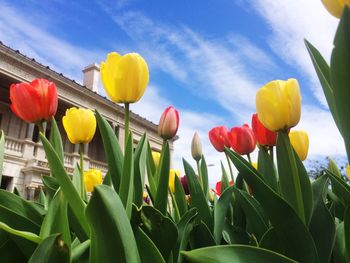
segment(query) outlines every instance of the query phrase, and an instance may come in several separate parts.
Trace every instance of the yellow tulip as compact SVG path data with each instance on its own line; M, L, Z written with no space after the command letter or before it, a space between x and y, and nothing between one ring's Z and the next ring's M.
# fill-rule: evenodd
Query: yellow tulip
M259 120L261 121L266 128L272 131L277 131L293 127L299 123L301 112L301 98L298 81L295 79L288 79L287 81L277 80L267 83L266 85L259 89L256 95L256 107Z
M73 107L66 110L66 113L62 120L64 128L71 143L75 144L80 143L89 143L92 139L95 133L96 129L96 119L94 113L89 109L77 108Z
M95 169L91 169L84 172L84 181L85 187L87 192L91 192L93 191L95 186L98 185L102 184L102 172L99 170Z
M258 163L256 162L252 162L252 165L257 171L258 167Z
M130 103L137 102L143 95L149 80L149 73L147 64L143 58L137 53L129 53L123 56L115 52L112 52L108 54L106 61L101 63L100 67L101 79L105 90L108 96L113 102L122 103Z
M323 4L329 13L334 16L338 18L342 17L341 16L345 5L350 5L350 0L321 0Z
M309 145L309 141L308 134L304 131L291 131L289 134L290 141L294 149L298 155L300 159L300 160L304 161L306 159L308 152Z
M175 191L175 174L177 177L181 177L181 172L180 170L170 169L169 176L169 187L172 193L176 192Z
M154 162L156 167L160 166L159 165L160 158L161 154L158 152L152 151L152 155L153 159Z
M350 167L349 163L346 167L346 174L349 181L350 179Z

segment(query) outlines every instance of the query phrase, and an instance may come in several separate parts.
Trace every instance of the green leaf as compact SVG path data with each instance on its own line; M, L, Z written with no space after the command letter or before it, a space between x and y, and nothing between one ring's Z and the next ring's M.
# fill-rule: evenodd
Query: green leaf
M138 246L138 250L140 254L141 262L146 263L152 262L153 263L165 263L165 261L162 256L157 247L152 241L145 233L140 227L136 226L134 229L134 233L136 241Z
M64 153L62 141L59 129L58 128L56 121L54 118L52 118L51 123L51 127L50 136L49 140L52 146L53 147L62 163L63 165L64 161Z
M123 172L122 168L123 166L124 158L117 138L112 128L109 124L100 114L96 109L96 118L102 139L106 157L109 169L110 176L112 180L113 185L116 190L120 188L120 183Z
M3 131L1 129L0 137L1 135L0 140L0 183L1 185L2 176L3 164L4 152L5 136Z
M49 163L52 174L54 174L61 187L62 191L72 210L78 220L86 233L89 233L89 228L84 214L85 212L85 204L76 190L71 180L67 174L62 163L61 163L59 158L57 154L50 143L41 132L40 136Z
M145 180L146 173L146 169L147 147L147 139L146 132L142 137L137 146L135 151L134 158L134 185L135 190L134 192L135 196L134 203L139 207L142 205L143 201L144 184Z
M198 214L198 213L197 209L193 208L189 210L188 210L180 220L177 225L178 233L178 238L175 249L174 250L174 262L178 262L179 263L183 261L182 256L180 253L181 250L186 250L189 242L190 235L195 223L195 219Z
M48 208L48 201L42 188L40 188L39 198L39 202L44 208L46 211Z
M72 178L72 182L75 188L78 193L81 193L81 185L82 187L81 180L81 175L80 168L76 165L73 171Z
M210 246L214 246L216 245L214 237L210 231L210 230L206 224L202 221L200 221L199 224L195 225L192 230L190 234L190 241L191 249L193 249ZM197 222L199 218L197 216Z
M280 254L285 254L285 248L283 242L280 241L279 238L278 234L274 228L272 226L270 229L265 232L261 239L259 243L259 247L274 251Z
M40 237L44 239L53 234L59 233L62 235L62 239L70 248L71 240L69 225L67 212L68 206L67 202L65 199L61 189L56 193L51 203L48 210L41 227L40 233Z
M56 263L70 262L70 251L66 244L64 243L59 234L54 235L50 236L43 240L34 252L29 261L29 263Z
M314 67L317 74L327 101L327 103L332 114L334 120L341 134L342 133L341 126L341 122L340 124L336 105L333 90L331 85L330 74L330 68L328 64L317 49L309 42L305 39L305 44L308 51Z
M348 118L350 115L350 104L348 103L348 99L350 96L350 90L347 85L350 81L350 75L348 74L350 67L350 11L348 7L345 7L342 17L340 20L334 40L334 46L331 57L331 67L330 74L331 86L333 89L334 99L341 129L341 133L343 136L348 156L348 159L350 156L350 123Z
M121 200L124 205L127 214L129 219L131 217L132 205L133 200L134 196L134 168L133 145L133 140L131 132L128 137L127 144L125 150L125 155L123 167L123 175L121 179L120 184L119 195Z
M233 186L224 190L222 194L217 202L214 207L214 229L213 234L217 245L221 244L222 236L222 231L223 231L226 214L232 199L233 192L234 186Z
M309 178L298 156L294 151L290 143L287 131L279 131L278 136L276 149L277 153L278 170L281 193L283 197L294 209L304 223L304 224L308 225L312 211L312 192Z
M202 155L200 169L201 169L201 173L203 184L203 191L207 200L208 200L209 189L208 174L207 165L205 160L204 155Z
M20 262L24 262L28 261L28 259L22 252L17 245L5 231L1 230L0 231L0 248L1 262L6 263Z
M222 172L221 183L221 192L222 192L227 188L229 187L229 181L227 173L221 160L221 168Z
M175 247L178 235L176 227L172 220L168 217L164 216L160 211L151 206L145 205L139 210L134 205L132 220L133 226L139 226L153 242L159 250L165 260L168 261L171 251Z
M242 262L242 263L251 262L268 263L275 262L282 263L293 262L297 262L282 255L269 250L249 246L241 245L228 245L224 246L217 246L205 248L198 249L187 252L182 252L185 258L185 262L200 263L222 263L233 262L237 263Z
M25 231L20 231L13 228L12 228L6 224L2 222L0 222L0 231L1 229L3 230L10 234L21 237L35 243L39 243L41 242L41 238L37 235L33 233Z
M155 165L153 160L152 151L149 143L147 140L147 156L146 161L147 167L147 177L148 179L150 196L155 197L157 192L156 172L156 170Z
M328 178L325 176L321 176L312 184L313 194L313 213L312 218L310 222L309 229L315 243L319 257L320 262L325 263L329 262L332 252L335 239L335 226L334 219L327 208L325 204L325 198L326 192L328 185Z
M327 175L330 179L332 183L332 187L333 189L337 189L337 193L336 193L338 197L343 203L345 206L349 204L350 204L350 186L343 180L329 171L330 170L326 170L326 173Z
M347 262L346 254L347 252L346 250L345 237L344 222L342 222L338 224L336 228L336 235L335 242L333 250L332 257L334 263L340 262L344 263Z
M244 191L234 188L234 192L236 197L237 202L239 203L243 210L246 216L247 224L247 229L249 225L251 229L251 230L258 240L260 240L264 234L268 229L268 222L259 203L252 197Z
M308 230L300 218L295 212L293 208L274 191L268 186L264 182L259 176L257 171L251 167L247 161L239 155L227 148L226 151L240 173L252 188L254 193L254 197L259 201L276 232L280 240L284 245L286 249L286 255L296 260L303 262L318 262L318 257L314 242Z
M198 219L203 221L212 232L213 230L213 217L206 199L202 189L197 178L193 169L187 161L183 159L184 168L187 179L188 184L191 198L190 201L190 207L193 208L197 208L198 210L199 216L198 214Z
M258 157L258 170L263 176L263 178L266 184L270 186L271 188L277 192L278 192L278 184L276 174L275 172L274 161L272 157L268 152L268 149L265 147L261 147L259 148Z
M225 241L229 244L249 244L250 238L250 237L247 232L242 229L242 228L234 226L225 221L224 226L223 233L223 237Z
M188 206L187 204L185 192L178 176L175 176L175 192L174 194L178 209L181 217L188 211Z
M139 255L135 238L127 215L124 209L124 207L118 195L110 186L100 185L95 187L94 191L86 210L86 214L90 227L91 233L90 262L100 262L102 258L104 262L140 262Z
M10 210L16 214L28 219L37 225L41 225L43 218L42 213L40 213L37 209L34 204L29 201L25 200L18 196L12 193L2 189L0 189L0 206L6 207L6 208ZM0 217L1 219L1 214Z
M71 262L79 262L83 261L80 259L85 256L89 250L91 241L89 240L87 240L82 243L80 243L74 247L72 242ZM87 256L88 258L88 255Z
M155 198L154 207L160 211L163 215L165 215L167 210L168 194L169 177L170 163L170 154L169 145L167 141L163 144L163 147L160 160L160 161L158 169L158 174L157 178L159 178L157 189L156 197Z
M346 251L345 257L347 258L347 262L350 262L350 203L345 210L344 219L344 226L345 244L345 253Z

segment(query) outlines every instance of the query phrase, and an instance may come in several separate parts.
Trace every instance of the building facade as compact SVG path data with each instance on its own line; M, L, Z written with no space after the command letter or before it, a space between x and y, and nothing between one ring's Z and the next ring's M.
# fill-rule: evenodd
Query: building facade
M39 140L37 127L33 124L26 123L13 114L10 108L9 88L12 83L23 82L29 82L36 78L44 78L56 83L59 98L57 113L55 117L61 134L65 153L64 164L67 171L71 173L79 160L78 147L70 143L63 129L62 119L67 109L74 106L93 109L97 109L113 128L123 149L124 137L124 108L112 102L98 94L99 68L96 64L90 65L83 70L84 86L80 84L20 53L0 43L0 128L5 132L5 148L4 163L1 188L11 191L16 187L23 197L34 199L42 185L41 177L49 174L48 165L42 145ZM130 129L133 133L135 144L139 141L142 135L146 132L152 149L156 151L161 151L162 140L157 134L157 125L131 112L130 117L131 124ZM95 136L89 145L85 145L84 160L84 167L100 169L106 174L107 168L101 136L97 127ZM47 136L50 132L49 122L45 127ZM169 149L173 150L173 145L171 141Z

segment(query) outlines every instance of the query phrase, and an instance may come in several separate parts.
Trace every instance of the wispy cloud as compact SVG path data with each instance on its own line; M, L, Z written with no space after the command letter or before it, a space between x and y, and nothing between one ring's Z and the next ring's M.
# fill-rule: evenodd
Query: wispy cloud
M3 43L21 51L23 53L30 57L32 57L44 64L55 68L56 70L61 71L66 75L77 80L79 83L82 78L82 74L81 71L83 67L96 61L102 60L102 52L98 50L91 51L72 44L57 37L46 30L40 23L40 21L33 21L19 10L5 3L0 3L0 38Z
M300 73L309 78L314 96L324 105L327 105L324 96L310 59L304 44L304 39L306 38L317 47L327 60L329 60L333 44L333 39L338 21L327 12L319 0L285 0L281 1L271 0L254 0L252 1L245 1L247 5L253 5L253 7L265 20L271 29L271 35L269 35L267 41L269 42L271 49L287 63L298 70Z
M197 94L211 94L211 98L220 104L230 112L238 119L245 113L254 109L254 97L256 89L262 84L260 79L256 79L256 74L252 74L248 67L254 66L254 68L266 73L267 68L272 69L277 67L271 58L263 51L243 36L232 34L219 40L206 38L184 25L172 26L153 20L140 12L128 11L116 16L114 12L110 13L114 20L136 43L140 43L139 47L157 70L170 74L177 81L183 82L189 88Z

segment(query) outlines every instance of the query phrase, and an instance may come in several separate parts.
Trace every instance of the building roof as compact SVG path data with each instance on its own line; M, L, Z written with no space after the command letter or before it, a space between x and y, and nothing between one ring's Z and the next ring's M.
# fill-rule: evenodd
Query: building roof
M35 67L39 68L45 71L49 74L52 74L67 81L72 85L77 86L84 89L88 92L90 92L92 96L96 96L96 98L100 98L104 99L107 103L113 104L113 107L115 107L120 111L124 112L124 107L114 103L104 96L101 95L89 89L85 86L80 84L73 79L70 78L66 76L62 73L60 73L53 69L48 66L46 66L32 58L29 57L22 53L18 50L16 50L6 45L2 42L0 40L0 47L6 50L7 52L5 53L12 53L13 55L18 56L28 63ZM158 126L154 123L139 115L131 111L130 112L130 117L136 121L140 121L144 123L147 123L149 127L156 131Z

